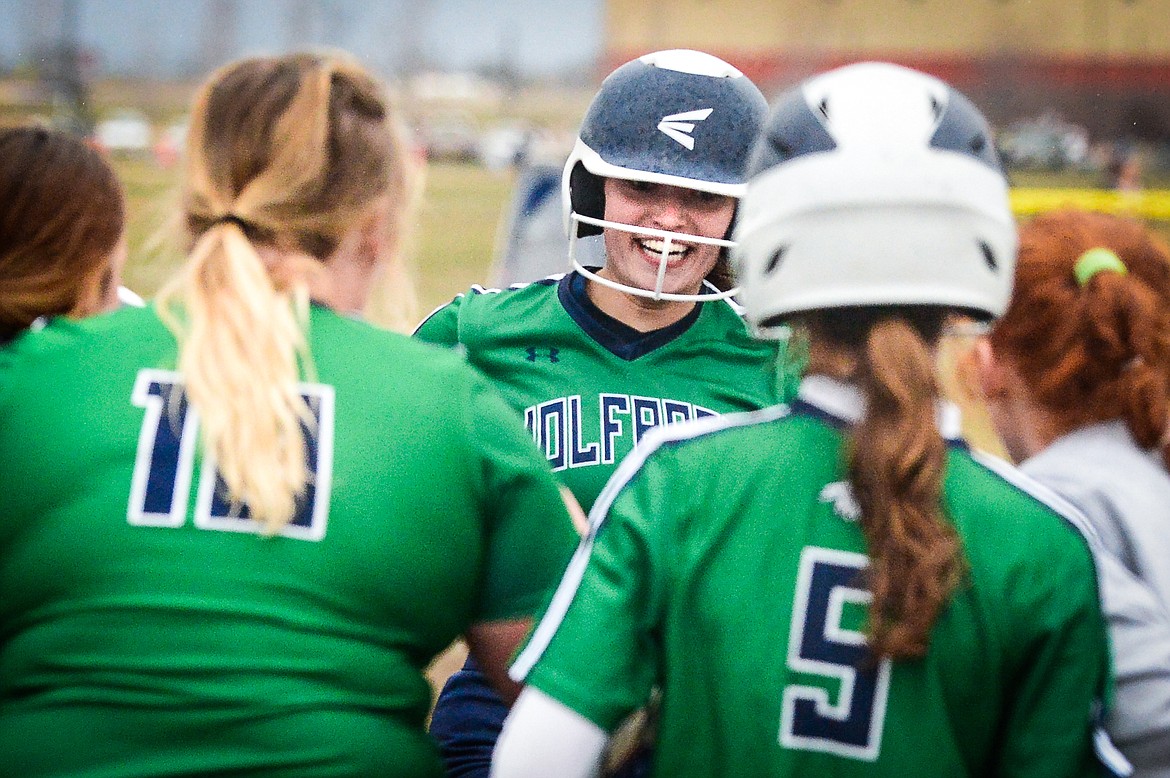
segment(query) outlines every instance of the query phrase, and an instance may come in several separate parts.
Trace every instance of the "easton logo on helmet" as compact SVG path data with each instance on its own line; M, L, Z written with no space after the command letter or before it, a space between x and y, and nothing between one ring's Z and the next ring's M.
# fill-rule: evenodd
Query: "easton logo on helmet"
M705 121L714 110L711 108L695 110L664 116L657 125L657 129L688 149L693 151L695 142L691 134L695 128L694 122Z

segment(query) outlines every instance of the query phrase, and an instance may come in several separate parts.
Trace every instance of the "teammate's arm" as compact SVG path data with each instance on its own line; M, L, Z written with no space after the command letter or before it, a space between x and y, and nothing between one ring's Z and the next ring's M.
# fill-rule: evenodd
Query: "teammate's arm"
M511 705L520 693L521 685L510 679L507 674L507 665L531 629L533 619L507 619L475 624L466 631L465 637L470 653L495 690L507 704Z
M662 547L674 518L661 504L663 485L678 474L656 461L639 467L640 456L631 455L612 479L590 515L591 529L577 552L532 638L513 664L509 673L607 731L615 729L630 713L647 703L661 659L654 631L661 618L663 559L670 556Z
M587 778L598 775L609 736L600 727L561 703L537 690L529 688L522 692L506 722L493 755L491 778L544 778L555 775L564 778Z
M559 579L579 539L561 493L545 459L515 415L483 379L476 381L462 407L473 461L480 481L479 498L484 521L485 541L481 596L475 623L465 632L469 647L481 670L508 703L514 700L520 686L506 678L506 664L530 629L533 616L542 608Z
M572 521L574 527L580 535L584 536L588 533L589 525L589 520L581 505L572 492L567 486L561 485L561 494Z

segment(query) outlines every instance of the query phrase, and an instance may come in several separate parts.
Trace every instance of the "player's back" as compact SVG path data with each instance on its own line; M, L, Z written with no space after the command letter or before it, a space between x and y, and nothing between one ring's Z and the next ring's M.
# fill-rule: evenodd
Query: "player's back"
M431 696L421 672L427 661L474 621L508 617L536 607L544 591L525 592L521 577L507 597L486 590L485 556L493 520L485 498L497 488L484 465L499 431L476 427L476 417L507 419L505 407L457 357L314 307L309 332L318 380L301 385L316 418L309 455L312 478L294 519L277 537L265 537L223 498L222 485L196 445L199 421L178 390L173 339L151 309L121 312L79 323L59 322L0 353L0 587L0 749L6 774L30 775L105 764L116 775L206 774L219 770L267 770L276 774L437 775L439 763L421 727ZM523 432L508 425L506 438L527 454ZM509 477L524 479L531 458L516 462ZM550 541L549 557L568 550Z
M597 528L599 548L636 550L653 569L644 596L664 698L655 775L1016 776L1093 775L1098 768L1089 748L1094 701L1103 693L1109 667L1093 564L1085 539L1057 513L980 463L960 443L950 446L946 466L943 509L960 536L967 572L932 630L929 652L922 660L874 661L863 646L869 595L863 577L869 561L843 459L845 425L822 406L803 401L768 411L710 420L659 434L663 441L630 476L605 520L639 537L631 543L604 538L610 526ZM527 680L557 697L567 656L558 632ZM590 690L619 711L624 690ZM606 656L603 636L571 646ZM595 721L607 720L603 702L577 709ZM590 618L588 605L565 616L569 635L578 635L570 619ZM587 577L579 597L605 589ZM625 669L613 677L645 677Z
M712 463L712 479L728 479L707 491L707 478L698 478L696 501L714 502L732 476L754 485L749 499L723 503L721 520L687 522L678 541L684 562L677 579L689 582L671 606L678 618L667 617L666 657L689 657L666 667L665 697L682 704L664 711L664 730L674 725L680 742L686 742L704 726L686 688L738 690L713 706L725 732L737 726L735 708L776 712L759 720L753 736L782 744L774 765L788 764L782 774L872 775L870 761L885 775L1067 774L1068 765L1085 764L1089 706L1057 721L1081 727L1045 724L1055 689L1039 690L1037 684L1080 682L1089 690L1101 688L1105 654L1092 563L1082 538L1045 507L978 464L960 447L948 452L944 508L960 534L969 572L934 627L929 653L922 661L871 662L860 644L868 596L860 576L869 562L841 462L841 430L797 406L793 416L773 424L736 431L742 440L713 445L698 456ZM1028 762L1030 750L1045 740L1044 749L1063 739L1069 762L1047 774ZM1079 622L1077 633L1091 637L1084 646L1060 642L1071 618ZM719 465L748 450L756 453L743 470L733 471ZM1044 667L1060 663L1066 676L1040 677ZM1090 696L1069 687L1068 705ZM678 470L693 473L682 449ZM683 774L663 763L659 775ZM740 597L743 607L728 607ZM1039 699L1041 710L1028 710Z

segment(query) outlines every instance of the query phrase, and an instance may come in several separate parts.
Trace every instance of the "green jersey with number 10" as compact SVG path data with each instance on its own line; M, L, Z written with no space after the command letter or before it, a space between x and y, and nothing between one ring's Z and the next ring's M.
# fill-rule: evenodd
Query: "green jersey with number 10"
M644 702L654 684L662 688L662 711L653 773L658 776L1003 776L1038 778L1101 775L1094 749L1094 717L1107 690L1110 659L1088 543L1068 521L1027 491L1028 482L1002 463L982 463L956 439L947 451L943 510L960 534L967 576L937 620L926 657L911 661L875 660L866 653L865 623L869 595L861 579L869 560L842 457L843 427L860 411L858 396L848 387L814 377L803 382L798 400L787 406L662 429L626 460L595 505L591 533L579 550L545 616L511 672L608 731Z
M316 419L307 457L312 477L292 522L273 537L262 537L245 509L227 504L214 464L200 452L198 414L186 404L172 337L152 309L129 309L79 322L61 320L0 350L0 741L0 774L148 776L225 774L440 776L437 750L422 728L432 696L422 671L432 657L473 624L533 615L543 606L578 541L551 473L512 412L484 380L452 354L313 306L308 334L318 380L300 387Z

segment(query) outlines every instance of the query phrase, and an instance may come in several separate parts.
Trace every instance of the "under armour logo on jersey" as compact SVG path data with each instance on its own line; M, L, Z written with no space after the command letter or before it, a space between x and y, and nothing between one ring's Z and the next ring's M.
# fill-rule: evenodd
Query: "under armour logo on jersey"
M691 134L695 128L695 122L703 121L709 117L713 110L712 108L695 110L664 116L657 125L657 129L688 149L694 150L695 141Z
M546 359L551 363L555 363L559 362L559 349L554 347L546 349L540 349L530 346L525 349L527 355L526 357L527 361L535 362L539 359Z
M854 497L851 486L847 481L838 481L827 484L821 491L819 495L819 500L824 503L831 503L835 512L843 519L852 522L857 521L861 516L861 510Z

